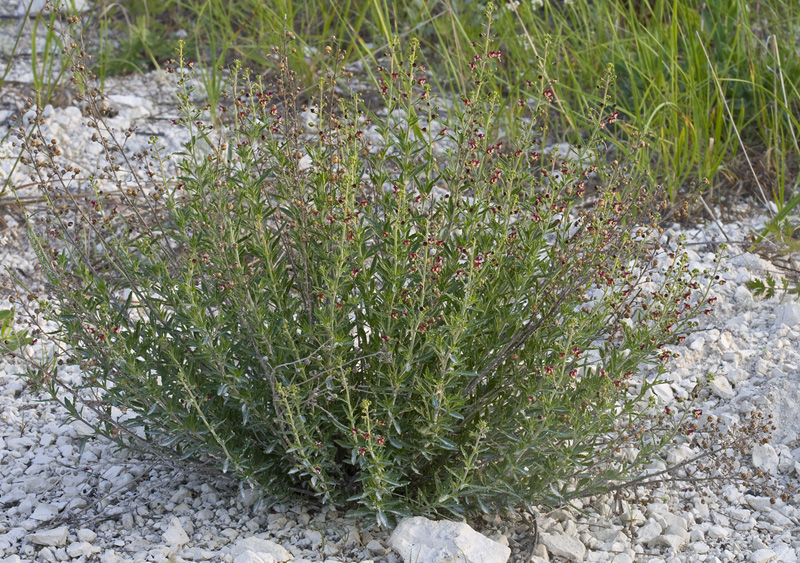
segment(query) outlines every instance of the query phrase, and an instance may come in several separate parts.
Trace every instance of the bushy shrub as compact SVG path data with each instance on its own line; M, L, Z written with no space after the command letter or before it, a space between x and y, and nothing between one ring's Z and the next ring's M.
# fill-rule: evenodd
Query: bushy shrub
M53 205L47 243L30 232L58 299L41 305L42 314L59 324L58 337L85 369L84 383L65 396L57 374L46 376L55 398L122 444L134 445L142 438L181 457L202 458L273 496L293 495L357 508L389 527L400 514L464 513L562 501L603 490L657 453L676 419L648 411L650 383L640 376L640 364L667 360L664 349L707 305L700 272L689 272L683 254L666 254L658 247L658 216L648 212L653 195L625 162L604 162L603 128L618 117L610 105L593 115L581 144L549 146L547 123L558 107L545 60L527 83L528 98L507 101L488 87L492 66L503 57L486 39L469 62L474 88L460 96L437 98L413 43L402 58L397 43L375 69L382 110L369 110L352 92L365 85L343 70L336 49L330 49L331 69L311 96L298 91L288 64L266 85L238 67L233 69L233 91L217 125L190 103L191 62L174 65L183 113L177 125L191 132L175 182L164 176L159 147L130 156L104 122L99 107L88 120L108 157L108 166L91 178L97 195L85 209L71 192L71 169L57 165L57 146L35 132L28 159ZM78 57L74 69L91 108L100 106L100 93L90 87ZM497 128L498 108L513 103L513 135ZM106 182L117 183L121 196L113 200L101 190ZM272 53L280 61L292 45L289 33L285 45Z

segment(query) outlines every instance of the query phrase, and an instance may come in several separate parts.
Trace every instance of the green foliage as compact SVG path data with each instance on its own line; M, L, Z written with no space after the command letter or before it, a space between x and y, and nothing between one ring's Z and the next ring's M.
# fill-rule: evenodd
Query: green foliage
M13 352L29 344L32 340L28 335L28 330L18 331L13 331L14 319L14 309L4 309L0 311L0 344L9 351Z
M48 12L43 11L36 15L33 31L31 35L31 67L33 75L33 85L36 93L42 103L48 103L53 94L54 90L67 68L67 61L61 55L60 37L53 26L58 16L53 10ZM45 28L44 45L38 45L38 33L41 28ZM58 69L58 74L54 79L54 73Z
M779 287L775 278L768 272L763 280L757 278L747 282L746 286L752 291L754 296L769 299L775 296L776 291L781 291L785 294L800 296L800 285L791 286L785 279L781 287Z
M269 85L237 66L233 69L232 104L213 125L190 102L190 66L182 59L166 68L177 75L184 126L192 135L179 159L177 185L160 175L162 157L155 142L150 151L120 158L92 182L99 195L89 209L53 214L51 235L60 243L39 253L56 279L57 306L41 308L87 373L83 387L65 400L53 375L52 393L78 416L81 396L102 419L99 428L125 445L135 442L135 433L183 458L202 458L273 496L296 495L355 508L387 526L406 514L464 513L562 501L603 491L656 455L684 421L672 411L651 410L649 389L660 381L641 377L641 364L665 362L671 355L664 350L706 307L713 274L688 270L685 254L664 252L655 244L658 216L649 214L650 194L630 161L603 162L601 149L618 115L608 101L614 77L601 81L601 111L587 111L586 131L565 154L546 145L559 93L545 59L524 83L526 94L514 102L515 134L502 132L500 114L508 104L490 86L503 55L492 47L488 27L463 71L473 86L453 100L436 97L414 40L403 56L395 40L375 73L385 109L369 112L356 96L340 98L337 92L360 85L348 81L337 49L328 49L329 67L307 107L298 102L298 81L288 61L294 35L287 31L279 73ZM99 185L140 166L152 180L113 203L101 196ZM37 174L62 174L49 145L34 135ZM98 143L108 144L111 134L98 119ZM98 104L100 93L82 83L89 104ZM70 201L53 191L43 192L54 205ZM87 251L100 247L104 258L100 268ZM648 278L655 268L661 269L658 285ZM587 180L603 179L591 192Z

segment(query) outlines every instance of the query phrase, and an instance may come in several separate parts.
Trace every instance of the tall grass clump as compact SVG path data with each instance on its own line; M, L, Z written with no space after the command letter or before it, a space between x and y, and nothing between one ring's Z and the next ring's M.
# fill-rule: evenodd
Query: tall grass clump
M551 60L557 63L550 74L561 83L558 118L550 127L555 137L573 135L601 100L592 91L611 64L618 78L617 104L620 116L607 137L622 161L640 131L652 132L654 140L638 152L639 173L651 175L672 201L709 193L718 199L752 193L774 216L757 238L771 237L791 249L797 228L796 211L800 198L797 173L800 168L797 114L800 70L795 46L800 14L797 4L783 0L713 0L701 3L678 0L553 2L507 2L495 13L494 27L508 56L491 80L493 88L514 98L523 96L518 78L530 70L548 42ZM114 68L133 68L128 61L139 57L157 68L172 49L172 41L181 30L197 59L207 63L202 78L213 109L227 76L215 70L239 56L257 70L273 66L260 48L276 29L286 26L302 39L297 53L289 54L291 67L299 73L301 85L308 88L324 63L323 45L334 35L350 61L372 60L384 51L392 34L420 36L423 60L433 69L432 83L454 95L466 88L469 78L461 62L470 54L470 39L480 33L482 3L463 2L370 1L334 3L324 0L267 3L244 0L224 3L217 0L138 0L107 5L100 18L103 37L118 36L121 27L136 41L126 51L124 42L103 44L96 67L101 75ZM513 115L500 107L510 128L514 126ZM710 208L696 206L691 213Z
M714 188L728 191L748 185L763 203L774 202L779 208L791 203L800 155L797 144L798 64L795 54L796 32L800 14L796 4L777 0L714 0L704 3L658 0L636 2L545 2L539 10L530 2L504 12L504 27L521 31L508 34L509 49L515 53L508 75L518 72L526 58L547 36L552 39L553 51L561 62L558 66L566 102L575 112L593 103L589 89L612 63L618 78L621 125L615 137L623 148L627 143L627 128L653 131L655 138L643 164L652 168L653 176L666 187L672 199L682 190L709 178ZM745 155L757 162L755 170L746 168ZM766 188L762 191L754 189L759 182ZM736 129L741 133L742 146L737 138Z
M668 360L667 348L707 306L713 274L689 270L684 254L661 250L651 194L630 161L606 163L602 157L605 132L618 116L609 100L612 76L599 84L604 103L569 151L547 145L557 83L548 78L545 59L525 83L526 97L507 101L486 87L503 54L491 44L488 27L465 66L472 85L455 99L437 98L413 40L404 50L395 41L375 70L384 109L370 113L352 91L356 90L335 46L326 49L329 67L313 96L303 100L288 59L294 35L287 31L284 45L269 52L280 72L269 85L236 66L229 105L217 109L224 119L211 126L208 111L190 105L191 64L180 59L167 68L176 77L183 115L175 124L190 133L175 181L165 175L157 140L149 151L129 155L118 132L108 129L101 116L87 119L109 162L89 178L97 196L85 207L71 194L80 171L58 164L59 146L42 135L36 107L25 122L35 133L25 156L52 205L44 237L30 231L57 299L38 303L41 316L55 322L66 360L80 362L85 374L81 387L70 386L55 373L32 375L73 413L122 445L148 444L186 459L201 459L274 497L293 495L354 508L390 527L399 515L454 514L563 501L604 490L651 459L685 422L677 410L654 408L641 364ZM75 54L74 70L89 104L100 104L100 92L88 83L82 60ZM512 103L519 128L512 137L497 127L497 115Z

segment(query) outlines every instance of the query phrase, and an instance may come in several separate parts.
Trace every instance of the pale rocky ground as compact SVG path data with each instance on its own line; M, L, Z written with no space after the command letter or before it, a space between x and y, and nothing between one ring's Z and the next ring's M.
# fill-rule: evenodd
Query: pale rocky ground
M775 503L748 484L732 482L694 486L678 481L638 493L651 499L645 504L629 496L589 499L558 511L538 515L539 544L535 546L531 516L489 517L472 525L499 544L467 535L460 549L475 562L511 561L678 562L710 561L796 562L800 553L800 437L800 302L784 299L756 300L743 284L752 277L776 270L775 265L733 243L729 250L715 311L681 346L656 394L659 398L686 397L707 374L715 375L697 407L721 420L725 432L736 422L746 423L752 409L771 415L776 428L772 441L735 456L741 468L754 467L772 479L778 497ZM302 505L280 505L254 510L254 493L242 494L230 478L182 464L167 464L119 451L101 439L87 439L87 426L68 422L67 414L17 376L24 368L17 359L0 360L0 563L67 561L232 561L236 563L307 562L400 563L421 555L405 551L404 541L333 510L311 511ZM106 89L118 113L111 124L121 130L135 126L132 147L144 147L150 135L158 135L169 152L178 149L183 140L169 124L176 111L169 86L154 73L109 80ZM713 268L713 253L720 241L742 241L766 220L768 210L746 203L728 206L725 224L711 222L691 228L671 227L662 239L666 245L685 233L693 264L701 268ZM0 265L39 289L43 280L18 211L5 205L0 208ZM68 159L88 170L98 160L80 112L66 95L61 106L47 110L49 133L58 139ZM23 55L15 65L0 96L0 136L28 94L32 77ZM700 452L680 442L668 452L667 463L681 463ZM428 538L437 535L429 522L417 522L403 531L407 539L417 532ZM16 15L16 2L0 3L0 17ZM62 376L80 378L77 366L62 366ZM0 32L0 55L9 52L6 29ZM9 174L13 154L6 154L0 166ZM27 181L19 169L13 177L17 187ZM8 294L2 294L0 309L9 307ZM697 470L683 477L701 478L705 475ZM648 471L657 472L665 464L655 463ZM33 195L32 190L19 190L20 197Z

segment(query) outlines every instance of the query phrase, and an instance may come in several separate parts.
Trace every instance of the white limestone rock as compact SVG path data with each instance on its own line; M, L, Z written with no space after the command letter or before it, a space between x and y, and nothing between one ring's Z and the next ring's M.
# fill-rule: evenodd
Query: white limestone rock
M679 515L674 514L670 512L666 512L659 515L657 519L662 526L662 528L666 528L670 526L675 526L682 529L684 531L688 531L688 524L687 520L683 517Z
M563 557L573 561L583 561L586 554L586 548L582 542L576 538L566 535L558 534L542 533L540 537L540 541L552 555Z
M177 517L173 517L166 531L162 535L163 538L166 544L170 546L180 546L187 543L191 540L183 527L180 521Z
M676 465L692 458L696 454L689 446L683 445L678 445L666 453L666 460L669 465Z
M6 446L9 450L18 452L23 453L36 444L28 437L22 437L18 438L6 438Z
M531 563L549 563L549 555L545 546L540 543L537 543L532 552L532 558Z
M653 546L659 546L668 547L676 551L680 550L682 546L686 543L684 538L680 536L672 534L664 534L658 536L651 541L648 545Z
M767 563L775 560L775 552L770 549L760 549L750 554L749 561L756 563Z
M800 328L800 303L793 301L787 301L776 306L774 312L776 317L774 327L777 328L784 326L797 329Z
M705 346L706 340L701 336L697 336L691 343L689 346L690 349L696 352L702 351Z
M255 553L263 559L267 555L272 556L276 562L281 563L293 560L293 555L287 551L284 547L272 541L253 536L240 539L229 549L229 553L234 559L239 555L249 550Z
M275 559L272 555L264 553L258 554L250 550L246 550L238 555L233 559L233 563L275 563Z
M379 556L383 556L387 554L387 550L379 541L373 539L373 540L369 541L366 546L366 550L372 555Z
M791 546L780 542L773 545L772 549L775 553L776 560L782 563L797 563L798 559L798 552Z
M714 525L709 528L707 533L710 538L715 539L725 539L729 537L733 534L733 530L729 527L718 525Z
M100 548L94 546L90 543L84 541L72 542L67 549L67 554L72 558L78 558L91 555L100 551Z
M221 555L217 552L199 548L200 547L194 547L183 550L179 555L186 560L194 561L205 560L220 560L222 559Z
M752 452L752 461L754 466L758 469L766 473L777 475L779 472L779 456L775 449L771 444L767 443L768 444L758 444L753 447Z
M313 164L312 158L308 155L303 155L298 163L298 170L303 171L310 169Z
M670 403L673 399L675 394L671 386L667 383L661 383L651 387L650 392L662 403Z
M662 526L652 518L651 518L639 529L637 538L640 543L644 543L646 544L652 541L662 533Z
M763 496L756 496L745 493L744 497L747 503L751 508L760 512L767 513L780 506L782 506L782 501Z
M739 384L749 379L750 375L746 370L741 369L733 369L727 372L726 377L733 385Z
M634 526L639 526L643 525L646 521L644 514L638 508L634 508L623 513L620 517L622 522Z
M317 530L309 530L304 531L305 538L309 545L311 550L316 550L322 545L323 539L322 533Z
M345 539L345 547L350 548L360 544L361 542L360 533L359 535L358 531L355 526L351 525L347 527L347 533Z
M681 525L671 524L662 530L662 532L647 543L651 546L660 546L669 547L675 550L680 550L682 546L688 542L690 537L688 532L686 530L685 524Z
M109 94L108 99L115 108L128 119L132 120L146 118L154 113L154 107L151 101L141 97L132 95L114 94Z
M79 437L88 437L94 435L94 431L91 426L82 421L78 420L74 420L71 424L71 426L75 431Z
M710 546L706 543L702 541L691 543L689 547L697 554L704 554L710 552Z
M52 483L44 478L37 476L25 480L21 485L21 489L26 493L39 494L43 493L52 487Z
M390 544L403 561L413 561L420 563L506 563L511 553L509 548L489 539L463 523L444 521L436 522L423 517L415 517L402 520L391 535Z
M91 543L97 538L97 534L93 531L89 529L84 528L77 531L77 536L78 540Z
M32 544L44 546L64 546L67 540L68 530L66 526L62 526L54 529L41 531L39 532L27 535L26 538Z
M766 513L767 519L777 526L778 526L784 529L789 529L792 524L792 520L782 514L776 510L773 510Z
M734 398L736 394L727 378L723 375L717 374L709 383L709 388L714 395L724 400L730 400Z
M788 447L784 444L777 445L777 451L779 458L778 464L778 468L779 472L783 474L787 474L791 472L794 466L795 462Z
M31 518L42 522L46 522L51 520L56 517L59 511L56 507L50 504L44 503L39 503L36 507L34 511L31 515Z

